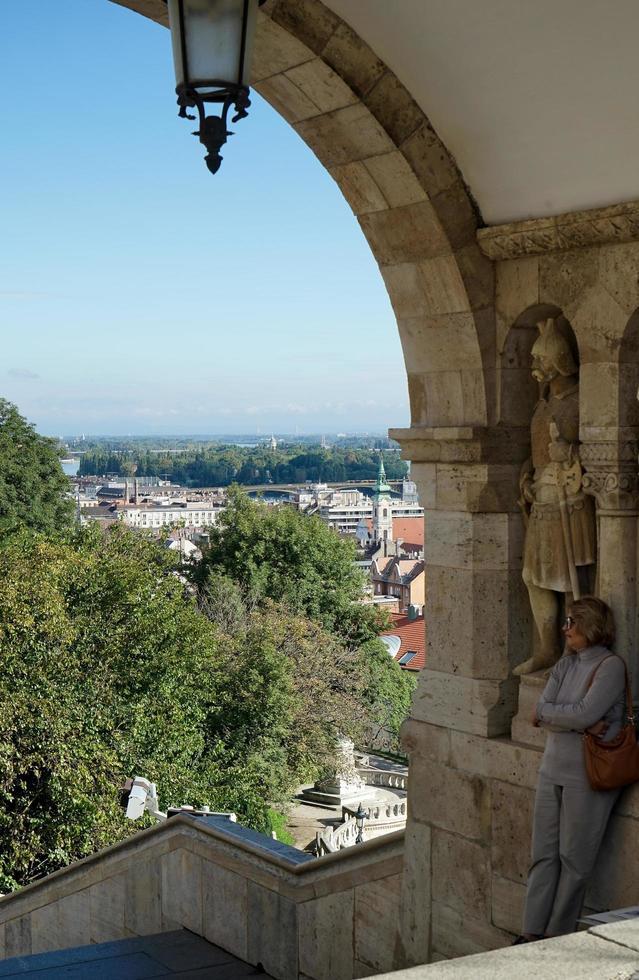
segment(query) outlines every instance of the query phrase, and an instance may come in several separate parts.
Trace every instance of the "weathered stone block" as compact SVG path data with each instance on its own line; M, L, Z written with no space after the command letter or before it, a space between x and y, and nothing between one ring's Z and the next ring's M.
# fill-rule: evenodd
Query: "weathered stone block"
M247 959L248 929L248 879L205 859L202 864L203 908L203 925L205 938L241 959Z
M298 980L298 932L297 911L295 903L253 882L248 882L248 939L247 958L250 963L263 965L265 972L284 980Z
M412 758L418 757L437 762L443 765L447 765L450 757L450 729L443 727L438 727L409 717L403 724L401 730L402 749ZM409 765L408 782L408 796L411 797L411 769Z
M385 282L394 311L398 318L418 317L428 312L426 299L418 266L413 263L403 263L396 265L380 266L380 270Z
M639 242L628 242L620 245L611 245L602 247L598 250L599 270L599 281L616 302L625 312L629 317L639 306Z
M454 186L460 179L458 172L452 159L428 122L426 121L401 146L402 151L429 196L433 196Z
M322 60L317 58L287 70L286 75L295 85L313 104L321 112L329 112L357 103L357 98L347 84Z
M450 255L425 260L419 264L419 275L428 313L433 315L458 312L466 312L470 310L470 303L459 267L454 256Z
M360 225L378 261L384 264L395 264L422 260L446 254L449 250L447 239L430 203L426 200L416 204L362 215L360 219Z
M571 320L578 342L582 362L596 362L605 363L618 360L623 337L628 321L627 314L601 285L596 285L584 296L580 297L579 304Z
M413 718L460 732L491 737L503 734L509 730L511 717L516 707L516 680L511 678L505 681L473 679L428 669L421 672L417 690L414 697L412 713Z
M31 918L28 914L7 921L5 924L5 945L6 957L23 956L30 955L32 951L31 926Z
M502 350L508 333L519 316L529 307L539 304L539 261L537 256L504 262L496 263L495 270L496 278L497 350Z
M290 33L266 17L260 17L257 25L251 75L253 85L267 78L278 74L290 68L313 58L313 52Z
M637 904L637 882L639 878L639 850L637 846L639 831L639 821L634 819L614 814L608 826L591 884L586 895L586 905L597 910L620 908Z
M516 744L506 738L487 739L453 731L451 735L451 750L450 757L451 765L459 769L491 779L495 779L534 789L537 785L538 769L542 753L537 749Z
M291 124L321 114L313 102L284 74L281 73L270 77L256 84L255 88L264 99L285 119Z
M392 72L386 71L379 79L364 100L367 106L383 126L393 140L398 146L402 143L423 124L424 116L422 111L407 90Z
M620 366L615 363L582 363L580 370L580 389L588 392L588 398L582 400L580 408L580 425L587 426L613 426L618 424L620 420Z
M296 123L294 127L324 165L328 168L363 159L389 151L393 148L392 142L379 124L362 104L352 106Z
M481 359L474 319L471 313L458 313L433 316L423 316L399 319L398 325L406 364L415 372L449 371L451 367L451 355L454 350L454 367L459 370L471 370L481 368Z
M546 732L543 728L534 726L532 722L533 714L537 703L546 683L546 679L541 672L524 676L520 678L518 706L518 711L513 720L511 734L513 740L525 744L544 749L546 740ZM524 651L521 662L527 658Z
M398 150L378 156L372 157L364 161L364 165L378 185L390 207L398 207L419 202L426 199L426 194L407 161Z
M462 914L467 914L480 921L490 922L490 871L489 852L485 847L441 830L433 830L432 859L432 893L433 901L449 907ZM433 946L443 953L443 948L434 942Z
M202 858L182 847L161 856L162 898L162 912L163 932L184 927L202 936Z
M130 934L125 925L125 895L126 877L123 873L91 886L88 890L90 925L90 942L100 943L125 938ZM74 917L75 909L70 916Z
M499 513L465 513L435 510L429 512L427 520L427 536L425 551L427 566L439 566L448 568L503 571L509 568L509 534L510 526L507 514Z
M393 968L396 940L399 924L399 916L401 881L401 875L394 875L371 883L361 885L355 889L354 930L356 959L371 966L379 973ZM338 977L336 973L329 974L327 980Z
M433 949L446 958L462 957L506 946L512 942L512 936L494 927L489 921L467 912L462 913L438 902L433 902Z
M491 792L488 782L480 777L464 773L418 756L413 756L410 763L412 792L409 798L410 820L417 820L460 835L466 838L484 841L489 841L491 825Z
M499 781L492 781L491 786L492 820L492 841L491 850L492 870L503 877L525 882L530 864L530 847L534 801L534 790L516 786Z
M428 647L427 663L429 668L476 679L507 679L512 668L509 655L513 638L509 631L509 611L510 573L506 571L477 571L428 565L427 629Z
M516 935L520 933L522 928L524 906L526 891L526 885L492 874L492 923L498 928Z
M461 181L457 181L450 187L434 195L429 192L429 197L445 231L453 249L457 250L474 243L477 226L477 218L466 190Z
M287 32L297 38L318 55L321 52L341 22L339 18L322 3L312 0L280 0L272 14L273 20Z
M416 463L411 466L411 478L417 483L419 499L422 505L426 509L433 509L436 505L437 473L436 464L432 463Z
M353 975L354 939L355 930L354 921L354 902L353 889L347 890L299 905L299 970L319 980L350 980Z
M430 950L431 904L432 831L429 826L409 820L405 831L404 844L404 865L400 905L397 968L428 962Z
M495 301L495 281L494 264L482 254L477 244L474 240L469 244L458 249L455 254L472 308L476 311L477 309L489 307L494 311ZM495 318L493 313L490 320L492 347L496 350L495 339Z
M367 44L344 22L340 22L332 34L322 52L323 58L360 98L365 96L375 84L386 70L384 65Z
M547 253L539 257L539 281L540 301L557 305L570 320L574 304L578 304L586 291L596 284L599 272L597 248L566 252L555 252Z
M92 927L90 917L90 907L89 888L61 898L31 912L31 951L35 953L87 944L91 942ZM123 938L121 932L111 938ZM92 887L100 888L102 883Z
M388 207L385 197L363 162L355 162L332 168L330 172L340 188L354 214L359 215L382 210Z
M160 863L157 859L134 862L127 872L125 890L125 927L135 935L150 935L162 931L162 877Z

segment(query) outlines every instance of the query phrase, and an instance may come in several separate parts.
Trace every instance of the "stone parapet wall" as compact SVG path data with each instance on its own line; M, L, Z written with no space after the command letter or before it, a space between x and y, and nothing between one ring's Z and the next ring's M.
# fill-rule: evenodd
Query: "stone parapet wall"
M403 833L396 834L317 860L235 826L230 830L181 815L0 900L0 949L3 958L186 928L252 964L259 964L277 980L349 980L392 969L398 918L403 852Z
M412 835L419 837L426 860L428 881L421 883L422 893L431 895L430 959L464 956L508 945L520 930L528 867L534 794L542 748L504 738L488 739L412 720L404 728L404 743L412 747L409 786ZM636 904L639 875L639 854L633 843L639 837L639 785L626 790L617 807L586 900L588 910L597 911Z

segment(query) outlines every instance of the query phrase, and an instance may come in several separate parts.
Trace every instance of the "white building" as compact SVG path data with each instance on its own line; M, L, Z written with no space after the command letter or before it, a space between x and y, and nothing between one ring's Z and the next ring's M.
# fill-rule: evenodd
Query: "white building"
M166 502L155 502L127 505L121 508L118 513L119 518L130 527L140 529L157 529L179 525L191 528L201 528L211 526L217 523L218 516L223 508L219 503L213 503L202 501L191 502L171 500Z

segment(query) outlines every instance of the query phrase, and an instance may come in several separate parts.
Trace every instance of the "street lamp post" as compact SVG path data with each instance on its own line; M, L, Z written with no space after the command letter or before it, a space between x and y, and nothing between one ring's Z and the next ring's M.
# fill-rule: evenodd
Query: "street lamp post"
M367 816L367 812L363 808L360 800L355 816L357 830L357 834L355 842L357 844L363 843L363 832L364 822Z
M194 133L207 150L205 160L210 173L216 173L222 161L220 150L231 132L227 127L227 116L232 104L236 110L232 118L234 123L247 116L250 103L248 86L253 42L258 7L266 0L167 0L175 69L177 99L181 117L191 119L199 118L199 127ZM206 116L206 103L221 105L220 115ZM192 108L197 109L197 115L187 113Z

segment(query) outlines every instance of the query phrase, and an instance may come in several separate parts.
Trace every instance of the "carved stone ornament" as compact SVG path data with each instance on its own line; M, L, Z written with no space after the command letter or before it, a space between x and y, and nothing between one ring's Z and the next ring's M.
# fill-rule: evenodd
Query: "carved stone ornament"
M596 500L600 512L632 512L639 509L639 474L636 464L613 471L602 468L593 468L584 473L582 483L585 493L592 495Z
M631 202L608 207L570 213L551 217L527 220L480 229L476 235L480 249L489 258L495 260L506 260L553 251L574 249L594 245L625 242L639 239L639 202Z

